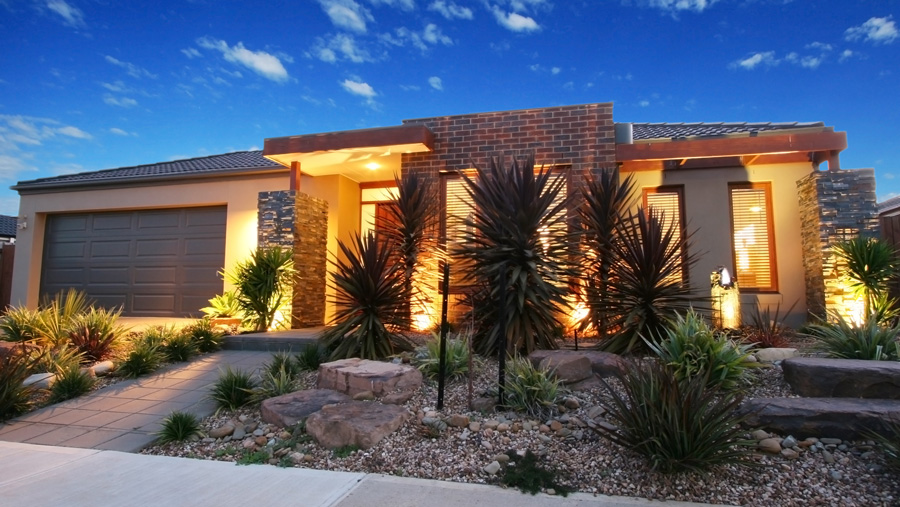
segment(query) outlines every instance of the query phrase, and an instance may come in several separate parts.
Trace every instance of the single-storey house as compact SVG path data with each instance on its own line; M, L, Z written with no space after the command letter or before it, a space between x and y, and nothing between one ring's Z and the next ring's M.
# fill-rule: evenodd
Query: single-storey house
M487 165L490 156L534 153L537 162L565 176L568 193L577 192L592 172L619 167L621 175L633 174L645 205L664 207L686 230L695 231L693 246L702 256L687 277L699 292L709 294L709 274L721 265L736 272L746 311L756 304L793 306L792 323L801 323L809 312L822 314L842 297L829 247L835 240L877 227L874 171L840 169L840 152L847 147L846 134L819 123L615 123L612 103L590 104L412 119L390 127L268 138L262 151L237 152L192 159L22 181L13 187L21 196L19 221L28 226L19 231L11 301L35 307L40 296L76 286L104 305L123 305L126 316L195 316L208 299L230 287L218 273L231 268L258 245L294 245L301 290L295 290L295 326L322 324L333 311L327 304L326 257L337 252L337 241L372 228L380 207L390 200L395 174L418 173L439 186L445 215L442 235L453 236L452 213L466 196L460 187L459 171Z

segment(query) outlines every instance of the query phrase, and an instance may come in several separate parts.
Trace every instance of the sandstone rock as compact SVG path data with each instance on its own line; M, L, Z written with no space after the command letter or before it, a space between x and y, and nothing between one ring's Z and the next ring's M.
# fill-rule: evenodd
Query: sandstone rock
M564 383L574 383L588 378L592 375L591 364L590 360L585 356L579 352L567 350L538 350L529 355L529 359L535 367L553 373L558 380Z
M564 401L564 405L566 408L574 410L580 408L580 402L577 398L571 397L567 397Z
M233 440L241 440L246 436L246 432L243 426L239 426L234 429L232 436L231 434L231 436Z
M254 438L254 443L259 446L264 446L266 445L268 441L266 437L264 436L258 436Z
M753 427L762 427L780 434L791 434L801 438L826 435L851 440L863 438L870 431L887 434L889 421L900 420L900 400L834 398L757 398L746 401L739 411L748 415L747 425Z
M415 393L414 390L406 390L387 394L382 397L382 403L388 404L401 405L409 401Z
M798 353L797 349L793 348L764 348L756 351L756 357L759 362L764 363L772 363L790 358L796 357Z
M387 435L396 430L412 415L403 407L372 402L350 401L342 404L327 405L307 418L306 427L308 433L321 445L327 448L336 448L353 445L367 450Z
M627 366L619 355L600 351L591 350L589 351L578 352L586 356L591 362L592 370L596 376L603 378L615 376L621 373L624 373Z
M773 438L767 438L760 441L758 445L760 450L767 453L774 454L779 454L782 450L781 443L779 439Z
M491 475L495 475L496 474L500 471L501 467L500 463L497 461L492 461L491 463L486 466L485 466L483 470L487 473Z
M108 360L99 362L90 367L94 375L99 377L104 376L110 373L114 368L114 363Z
M759 441L769 438L769 434L766 432L762 430L754 430L751 434L751 438L752 438Z
M481 428L481 423L479 422L470 422L468 427L470 431L475 432L479 432Z
M449 417L448 423L450 427L464 427L469 425L469 420L468 416L456 414L454 414Z
M478 397L473 400L470 408L474 411L483 412L493 412L498 402L497 398L491 397Z
M352 397L352 399L358 401L371 401L375 399L375 394L371 391L364 391L356 393Z
M500 463L506 463L510 461L510 456L504 453L502 453L497 455L492 459Z
M209 431L209 437L218 439L226 437L233 434L235 430L235 426L231 423L227 423L223 425L213 429Z
M350 397L345 394L330 389L314 389L310 390L300 391L264 400L261 405L261 418L265 422L283 427L289 427L293 426L303 419L320 410L323 406L351 401Z
M891 399L900 399L900 362L892 361L878 361L820 358L793 358L785 360L782 364L785 379L796 394L806 397L837 397Z
M39 389L49 389L54 381L55 379L55 375L51 373L37 373L29 376L24 380L23 385L26 386L32 386Z
M407 364L397 364L354 358L321 364L318 373L317 389L330 389L347 394L351 396L364 391L371 391L377 398L396 391L413 391L421 387L423 379L421 372L416 368Z
M798 452L794 450L789 448L785 448L780 451L781 456L787 459L797 459L799 458L799 454Z

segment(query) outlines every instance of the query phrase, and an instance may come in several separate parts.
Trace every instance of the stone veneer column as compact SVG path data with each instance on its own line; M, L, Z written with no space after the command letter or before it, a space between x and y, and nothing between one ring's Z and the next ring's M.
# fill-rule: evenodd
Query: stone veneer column
M812 316L826 317L828 310L841 310L847 308L846 302L855 300L855 296L845 288L841 278L842 274L831 247L837 242L859 236L878 236L878 224L874 170L869 168L859 170L817 171L797 182L801 224L803 263L805 272L807 309Z
M325 306L327 222L328 214L327 202L296 191L260 192L258 202L258 247L281 247L292 248L296 273L293 284L291 328L297 328L324 325Z

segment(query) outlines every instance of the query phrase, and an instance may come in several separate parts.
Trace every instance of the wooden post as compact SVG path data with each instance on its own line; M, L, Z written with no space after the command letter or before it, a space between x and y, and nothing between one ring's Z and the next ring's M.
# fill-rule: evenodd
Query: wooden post
M290 168L290 190L295 191L299 190L300 184L301 166L299 161L292 161Z

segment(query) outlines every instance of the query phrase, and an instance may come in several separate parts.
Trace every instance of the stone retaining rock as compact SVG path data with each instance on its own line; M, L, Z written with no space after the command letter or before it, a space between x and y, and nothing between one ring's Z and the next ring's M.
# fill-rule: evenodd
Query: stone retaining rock
M540 366L541 362L546 358L553 356L558 357L566 356L573 357L585 357L590 363L590 368L594 375L601 377L607 377L614 376L624 371L625 365L621 357L615 354L594 350L581 350L577 351L571 350L539 350L531 353L528 357L536 367ZM584 376L581 380L588 378Z
M397 430L411 415L404 407L383 404L375 402L351 401L346 403L325 406L308 417L306 424L307 433L324 447L332 449L355 445L362 449L368 449L376 444L387 435Z
M749 415L746 425L752 427L761 427L780 434L793 435L800 438L829 436L849 440L864 439L869 431L887 434L888 428L887 424L891 421L900 421L900 401L895 400L846 398L758 398L746 401L739 411Z
M292 393L264 400L261 404L261 418L265 422L283 427L289 428L318 411L326 405L344 403L352 400L348 395L329 389L311 389Z
M566 350L539 350L533 352L529 355L529 359L534 367L545 371L552 372L559 381L567 384L574 383L586 379L592 376L591 362L585 355L579 352Z
M330 389L353 396L361 392L370 391L377 397L398 391L414 391L422 386L423 378L421 372L415 367L405 364L397 364L354 358L350 358L322 364L319 368L318 373L317 389Z
M794 393L806 397L832 397L890 399L900 399L900 362L821 358L791 358L783 361L782 366L785 379L790 385Z
M756 350L755 355L757 360L762 363L772 363L795 357L799 354L796 348L764 348Z

